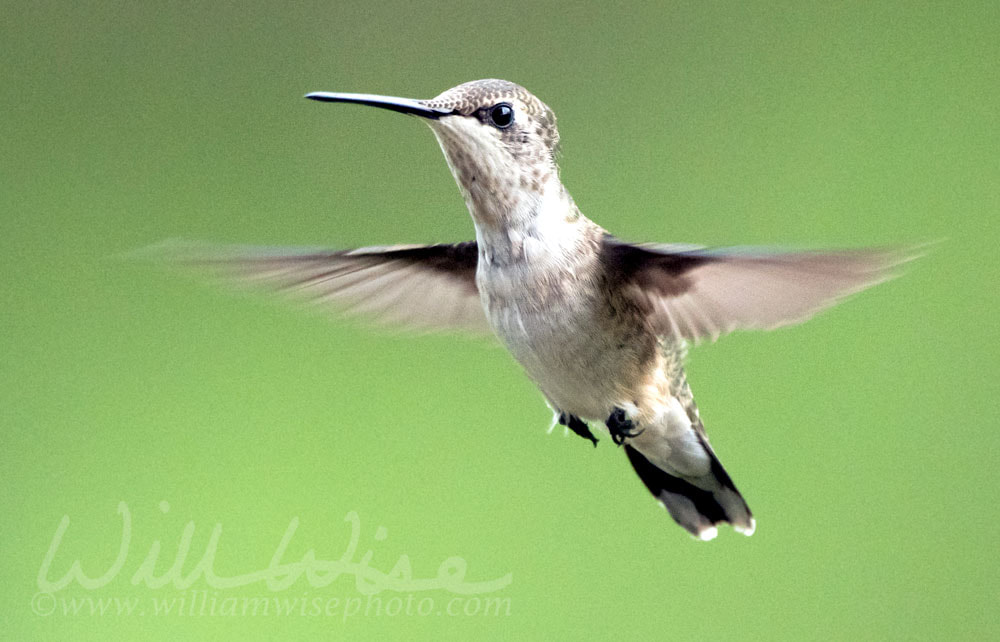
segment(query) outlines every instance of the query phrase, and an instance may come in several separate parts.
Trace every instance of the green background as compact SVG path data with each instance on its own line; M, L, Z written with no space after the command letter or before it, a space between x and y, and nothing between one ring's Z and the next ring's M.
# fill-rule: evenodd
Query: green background
M10 639L383 637L544 638L987 638L998 625L998 304L997 217L1000 212L1000 6L995 2L676 3L627 6L551 3L69 3L48 1L0 6L0 217L0 430L2 577L0 627ZM731 336L693 351L688 371L714 445L759 519L758 533L748 540L725 528L710 545L693 541L656 507L608 438L595 450L578 438L545 433L550 417L541 397L503 350L489 342L441 335L415 338L297 312L264 298L237 296L118 255L171 237L268 245L356 245L468 240L473 227L432 135L421 122L384 111L303 101L312 89L430 97L462 81L504 77L533 90L558 113L563 143L562 178L584 212L625 239L717 245L856 246L942 241L903 275L793 330ZM78 560L89 577L105 572L122 539L121 500L132 514L131 547L123 570L104 588L67 587L50 598L163 598L184 593L129 581L156 540L163 546L158 574L173 561L186 524L194 523L188 573L221 523L215 573L231 576L265 568L293 518L299 523L284 560L340 558L350 538L344 515L356 510L362 527L356 560L371 549L371 566L386 572L405 553L417 578L432 578L448 556L466 560L468 582L510 577L509 586L481 597L509 599L509 615L226 616L39 614L39 567L63 515L71 520L49 576L57 580ZM345 576L322 588L301 579L278 597L358 598L354 580ZM273 595L263 584L215 591L216 599ZM454 595L438 588L415 594L442 607Z

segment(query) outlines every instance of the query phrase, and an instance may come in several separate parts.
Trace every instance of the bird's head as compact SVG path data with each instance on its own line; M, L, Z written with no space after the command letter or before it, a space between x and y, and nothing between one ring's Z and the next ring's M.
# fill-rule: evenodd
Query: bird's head
M320 92L308 94L308 98L333 102L351 102L384 108L425 118L438 140L474 218L480 224L502 224L509 218L522 216L542 199L547 189L560 189L556 156L559 140L554 112L523 87L504 80L489 79L464 83L428 100L418 100L385 96Z

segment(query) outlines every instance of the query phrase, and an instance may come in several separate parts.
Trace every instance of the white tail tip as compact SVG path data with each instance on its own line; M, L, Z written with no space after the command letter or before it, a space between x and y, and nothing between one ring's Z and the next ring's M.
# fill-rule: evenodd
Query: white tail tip
M734 530L739 533L748 537L754 534L756 527L756 522L754 518L751 518L749 527L745 527L737 525L733 525Z
M700 531L697 535L697 538L702 541L708 541L712 540L716 538L718 534L718 529L714 526L712 526Z

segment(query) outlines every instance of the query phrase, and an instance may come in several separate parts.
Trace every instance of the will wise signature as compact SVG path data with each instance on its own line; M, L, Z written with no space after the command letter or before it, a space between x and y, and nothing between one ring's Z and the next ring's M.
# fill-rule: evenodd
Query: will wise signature
M403 553L389 571L385 572L371 566L373 552L370 548L356 561L362 523L356 511L349 511L343 520L351 526L351 537L340 559L324 559L317 557L314 549L308 549L299 560L283 561L299 524L299 517L293 517L284 532L266 568L228 576L219 575L214 567L222 531L221 522L213 526L207 545L196 562L185 571L189 559L193 559L191 548L196 528L194 521L187 522L181 534L171 565L157 575L156 570L161 564L162 543L156 539L129 579L132 585L143 585L151 589L166 587L183 590L199 582L215 589L228 589L262 583L269 591L283 591L303 579L310 587L319 588L329 585L344 575L353 577L358 593L373 595L383 591L412 592L441 590L460 595L471 595L495 592L508 586L513 581L511 572L496 579L474 582L466 581L467 563L463 558L454 556L443 559L433 577L415 578L409 557ZM88 590L100 589L121 576L130 557L132 541L132 515L126 502L121 501L116 509L123 522L117 557L102 575L91 577L84 572L79 558L73 561L66 572L57 579L51 579L52 566L71 523L68 514L62 517L40 566L37 580L38 590L47 593L55 593L73 584ZM385 539L385 529L380 527L375 539ZM167 512L169 504L160 502L160 511Z

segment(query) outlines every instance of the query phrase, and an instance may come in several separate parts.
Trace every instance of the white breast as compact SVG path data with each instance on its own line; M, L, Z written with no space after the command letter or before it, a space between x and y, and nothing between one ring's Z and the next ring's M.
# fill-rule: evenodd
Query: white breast
M583 418L604 420L626 392L629 377L618 357L621 339L600 317L606 310L591 281L520 266L513 268L493 267L478 280L488 319L496 334L556 408ZM554 278L569 281L560 285L552 283Z

